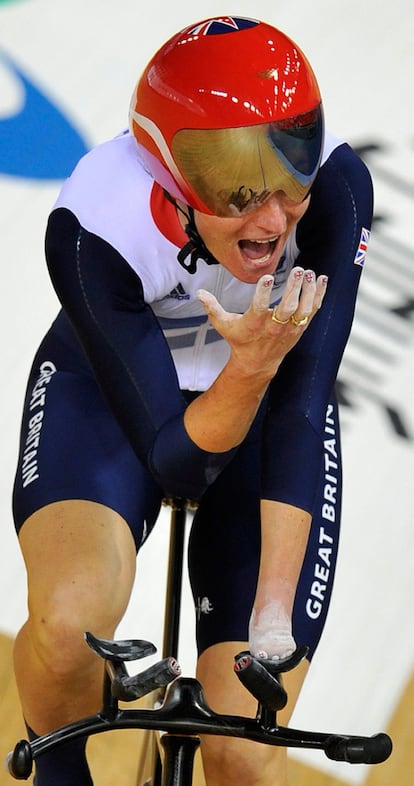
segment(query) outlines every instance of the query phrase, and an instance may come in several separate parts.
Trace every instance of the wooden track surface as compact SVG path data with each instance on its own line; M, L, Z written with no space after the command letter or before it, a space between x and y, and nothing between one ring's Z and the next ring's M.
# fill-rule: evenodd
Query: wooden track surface
M362 786L413 786L414 778L414 718L412 709L414 705L414 673L398 705L388 731L394 741L394 751L388 762L367 769L367 776ZM96 786L135 786L138 754L140 742L140 733L133 730L123 730L95 736L89 741L88 755ZM0 786L10 786L15 782L1 765L17 740L26 736L25 728L21 717L12 667L12 641L8 636L0 635ZM290 786L349 786L344 781L294 761L290 761ZM196 767L196 786L202 786L203 782L199 760ZM122 773L118 770L122 761ZM32 778L25 782L31 784Z

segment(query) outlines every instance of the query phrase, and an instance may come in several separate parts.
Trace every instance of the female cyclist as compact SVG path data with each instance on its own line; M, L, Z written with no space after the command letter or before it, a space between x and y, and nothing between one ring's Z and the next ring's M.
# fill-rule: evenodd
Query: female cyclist
M136 553L154 526L163 496L174 495L199 500L189 544L189 567L196 611L198 675L213 709L238 714L254 714L255 702L233 675L233 655L243 647L275 659L286 656L299 644L308 646L310 660L320 639L330 599L338 543L341 491L341 457L335 381L352 322L361 269L372 216L372 190L369 172L348 145L325 132L320 92L312 68L298 46L274 26L249 18L215 17L190 26L173 37L151 58L132 95L129 130L86 154L64 186L50 215L46 236L46 259L62 308L36 354L27 391L14 496L15 522L28 573L29 617L16 639L15 666L23 712L32 738L98 710L101 692L101 665L84 643L84 630L111 639L124 613L135 577ZM207 785L254 784L286 786L286 751L245 741L210 737L201 742ZM89 786L92 782L85 754L86 740L76 741L38 758L36 786ZM282 720L286 724L306 673L307 661L285 678L290 702Z

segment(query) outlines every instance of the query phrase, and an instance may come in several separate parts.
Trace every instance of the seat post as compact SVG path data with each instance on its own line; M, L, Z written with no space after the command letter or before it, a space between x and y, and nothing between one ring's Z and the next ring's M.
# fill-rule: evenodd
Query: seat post
M164 621L163 645L162 656L178 658L178 653L182 591L182 584L186 518L188 501L179 497L165 500L165 504L171 505L170 532L169 549L167 575L165 600Z

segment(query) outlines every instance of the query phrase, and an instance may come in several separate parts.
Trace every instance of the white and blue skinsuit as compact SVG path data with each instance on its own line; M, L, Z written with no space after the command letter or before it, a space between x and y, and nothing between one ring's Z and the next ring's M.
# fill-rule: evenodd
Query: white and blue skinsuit
M49 219L46 238L47 263L62 309L37 351L29 381L22 424L20 454L14 489L14 516L17 530L32 513L49 503L72 498L96 501L115 509L129 524L138 549L156 521L161 499L167 494L199 500L189 543L190 576L196 605L207 597L209 614L197 613L197 638L199 653L216 642L248 640L248 624L255 593L260 552L260 497L295 505L313 514L312 527L294 606L293 635L298 645L308 645L311 658L322 633L331 594L338 544L341 501L341 456L335 382L352 323L361 269L358 253L362 234L370 229L372 217L372 184L366 167L347 144L328 136L321 168L312 187L309 208L289 238L275 276L273 304L282 296L288 273L295 264L329 277L324 304L275 376L247 437L237 449L219 455L201 450L189 439L182 420L190 398L209 387L225 364L230 348L211 327L196 293L201 287L213 293L227 311L243 313L250 304L256 286L238 281L221 264L208 264L200 258L193 273L177 262L177 252L186 241L169 201L141 165L134 139L127 132L89 152L65 184Z

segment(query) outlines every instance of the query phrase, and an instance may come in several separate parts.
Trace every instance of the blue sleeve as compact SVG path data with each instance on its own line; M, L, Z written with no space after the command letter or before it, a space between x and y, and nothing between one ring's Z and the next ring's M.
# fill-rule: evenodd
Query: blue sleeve
M46 257L51 278L57 294L79 337L102 391L125 434L139 458L150 470L166 494L198 499L226 464L233 452L214 454L202 450L193 443L186 432L183 420L186 402L181 392L169 348L152 309L144 302L141 281L124 259L106 242L82 228L73 214L65 208L58 208L50 215L46 236Z
M361 237L362 228L371 229L373 198L371 177L365 165L347 144L343 144L335 150L321 168L312 190L310 206L297 228L297 243L300 250L297 264L329 277L327 292L322 307L296 346L285 359L269 390L269 406L264 430L263 445L264 452L262 490L263 497L289 503L312 513L322 468L325 420L328 403L333 391L339 367L352 325L361 270L361 266L354 263Z

